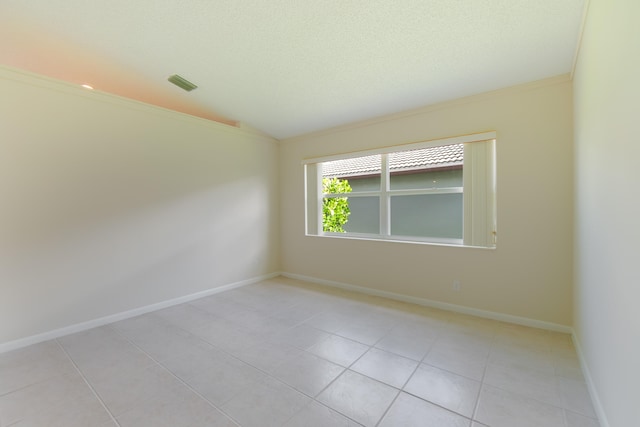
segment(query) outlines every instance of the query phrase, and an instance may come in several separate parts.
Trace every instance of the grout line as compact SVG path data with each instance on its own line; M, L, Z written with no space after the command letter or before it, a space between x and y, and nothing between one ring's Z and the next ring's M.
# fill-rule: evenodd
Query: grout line
M378 421L376 422L375 426L377 427L384 419L388 413L389 411L393 406L402 392L401 388L396 394L394 398L387 408L385 410Z
M311 399L312 402L316 402L347 418L352 419L346 415L326 405L320 401L300 390L299 390L276 377L270 372L249 363L224 349L218 347L199 336L183 328L168 321L160 316L155 315L162 321L171 325L176 328L181 330L187 333L201 342L248 366L259 371L274 380ZM131 340L119 331L114 329L114 331L132 345L137 348L188 388L215 408L238 424L240 423L229 414L195 390L186 382L177 376L161 362L157 360ZM321 393L346 372L355 361L348 367L335 363L315 354L309 352L305 349L299 349L304 352L341 367L344 368L343 372L335 378L315 396L321 395ZM304 323L312 317L285 329L287 331L304 324ZM326 333L337 336L336 334L316 328L314 328ZM313 317L330 310L323 310L322 312L316 313ZM287 421L295 416L300 411L296 411ZM154 315L154 311L146 314L150 315ZM209 314L211 313L196 307L197 308ZM241 392L230 398L229 400L241 393ZM267 316L269 319L273 316ZM245 307L251 308L249 305ZM352 420L358 424L359 422ZM349 338L341 337L345 339ZM358 341L350 340L356 342Z
M405 390L400 391L406 394L423 401L429 404L437 407L455 415L461 417L470 421L475 421L473 418L469 417L458 412L456 412L450 409L439 404L426 399Z
M316 399L312 398L312 402L304 406L306 407L311 404L316 403L330 410L330 411L340 415L355 423L359 426L365 427L363 424L347 415L342 413L335 409ZM300 412L301 411L298 411L287 420L287 422Z
M405 391L404 389L408 383L428 356L433 351L436 344L442 339L447 336L447 330L435 329L436 335L428 349L419 361L411 374L400 388L392 386L369 376L352 370L351 368L367 354L373 348L386 337L390 335L392 331L400 325L412 323L411 321L400 320L391 328L386 331L372 346L347 337L343 337L335 332L329 332L311 325L307 324L309 320L324 313L333 312L328 308L324 308L319 312L314 314L308 318L283 329L280 333L288 331L305 324L309 327L314 328L327 334L329 336L319 341L320 343L331 336L335 336L355 342L368 347L363 353L347 366L340 365L316 354L310 352L306 349L299 348L295 346L291 346L303 352L298 354L307 353L343 368L342 372L314 396L311 396L304 392L286 383L273 375L274 370L269 371L255 366L224 349L220 348L182 326L175 324L152 312L147 314L157 318L166 324L170 325L177 330L185 333L199 342L203 343L207 346L262 373L267 377L311 399L309 403L301 408L292 415L289 419L293 418L297 414L311 402L315 402L351 420L352 418L316 399L319 396L332 385L348 371L362 375L372 380L397 390L397 393L376 424L379 425L397 400L401 393L407 393L407 394L469 420L474 421L478 410L482 388L485 383L485 379L488 367L488 361L498 342L498 335L495 331L491 337L489 350L486 356L481 380L474 408L471 417L465 416L421 397ZM162 362L158 361L126 335L110 325L110 329L120 336L131 345L139 350L148 357L155 363L166 371L195 394L207 402L214 408L239 424L232 416L210 401L165 366ZM85 382L90 388L110 415L113 421L119 426L118 422L78 367L61 343L56 339L57 344L71 361L76 370L78 371ZM268 338L262 338L259 342L246 348L250 348L261 343L274 343ZM200 311L213 315L215 314L200 307L189 304L190 306ZM300 302L285 308L280 308L276 311L288 310L304 303ZM396 355L416 362L415 359L410 358L382 349L378 350ZM435 367L444 371L467 378L466 376L444 369ZM246 388L229 398L227 402L244 392ZM275 318L276 314L271 315L265 314L266 318ZM566 418L566 410L562 407L559 408L563 410L563 418ZM449 324L452 319L445 319L445 324ZM278 367L284 364L287 360L282 360ZM317 290L313 289L312 292L322 292L322 290ZM223 298L223 293L219 293L218 297ZM341 294L335 297L344 298ZM367 303L367 305L372 304L377 307L374 303ZM477 382L478 380L468 378Z
M82 371L64 347L59 341L58 339L55 339L55 342L64 353L72 364L81 377L82 379L89 388L98 401L108 414L113 422L119 427L120 427L120 424L116 418L104 402L92 385L85 376Z
M143 353L182 384L195 394L206 402L215 409L222 413L230 419L239 426L241 426L239 422L229 414L209 400L169 369L161 362L156 359L136 343L123 334L119 331L112 328L115 332L123 338L130 344L136 348ZM178 327L178 329L184 330L183 329ZM221 350L216 348L217 350Z
M10 394L23 390L36 385L49 381L57 377L62 376L68 375L69 374L60 373L55 375L23 385L0 394L0 398L2 398L9 395ZM0 427L4 427L5 426L0 426Z
M486 356L482 376L480 381L480 385L476 399L476 401L472 415L472 420L477 422L477 418L476 418L480 403L480 395L482 394L482 390L485 383L485 379L487 371L489 364L489 359L491 355L497 340L497 333L494 333L491 340L491 344Z
M438 407L472 422L474 418L463 415L445 407L408 392L403 389L413 376L433 348L435 344L442 335L442 331L438 330L436 337L428 350L419 361L381 349L376 348L375 345L381 341L387 336L398 326L404 323L410 323L412 322L400 321L391 328L373 344L371 345L338 334L339 330L335 332L323 331L332 335L340 337L369 347L370 348L348 366L345 369L340 375L333 380L317 394L318 396L328 388L348 371L364 376L379 383L393 388L397 390L396 395L390 404L386 409L376 424L377 427L380 424L400 395L403 392L416 398ZM350 369L373 348L416 362L416 366L411 374L400 388L390 385L370 376L358 372ZM468 377L443 369L441 370L467 378ZM476 405L477 405L480 389L476 398ZM323 403L319 401L314 399L316 402ZM492 339L495 339L495 333ZM317 356L325 360L321 356ZM469 378L474 381L479 381ZM485 367L486 370L486 362Z
M382 422L401 394L404 392L407 393L404 389L408 383L415 374L419 367L421 363L422 362L418 362L412 372L407 378L403 384L399 389L399 391L391 403L384 412L379 420L376 424L377 427L381 422Z

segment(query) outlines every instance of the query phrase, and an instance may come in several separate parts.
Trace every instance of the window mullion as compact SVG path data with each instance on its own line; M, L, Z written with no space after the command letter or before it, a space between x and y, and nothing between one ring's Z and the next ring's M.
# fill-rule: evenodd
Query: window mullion
M389 192L390 188L389 181L389 156L386 154L381 154L381 161L380 192L380 234L383 236L390 236L390 197Z

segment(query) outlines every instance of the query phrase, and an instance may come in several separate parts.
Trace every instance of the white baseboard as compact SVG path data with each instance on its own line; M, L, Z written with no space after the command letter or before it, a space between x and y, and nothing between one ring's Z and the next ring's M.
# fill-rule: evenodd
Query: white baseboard
M572 338L580 364L583 375L584 375L586 384L600 425L600 427L610 427L607 417L598 394L585 358L579 338L574 331L572 334Z
M484 310L417 297L411 296L354 285L286 272L280 274L285 277L357 292L375 296L378 296L428 307L436 308L489 319L563 333L572 334L573 329L569 326L533 319Z
M263 275L217 287L180 297L126 311L57 329L39 334L4 343L0 343L0 354L13 350L86 330L147 313L153 311L165 308L215 294L276 277L281 274L276 272L271 274Z

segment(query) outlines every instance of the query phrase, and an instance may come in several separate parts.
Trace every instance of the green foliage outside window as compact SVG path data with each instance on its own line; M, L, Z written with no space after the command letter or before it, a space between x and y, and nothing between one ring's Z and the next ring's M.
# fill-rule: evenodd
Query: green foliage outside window
M325 198L323 200L323 231L328 232L346 232L343 227L347 222L350 211L347 197L333 198ZM323 193L328 194L333 194L350 193L352 189L347 180L343 180L336 178L322 178Z

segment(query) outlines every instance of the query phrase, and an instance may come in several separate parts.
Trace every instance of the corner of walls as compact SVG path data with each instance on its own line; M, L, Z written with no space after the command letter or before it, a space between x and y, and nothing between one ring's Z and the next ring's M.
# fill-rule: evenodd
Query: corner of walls
M610 427L606 414L596 387L594 382L578 336L575 330L572 330L571 334L575 349L579 360L580 366L586 382L588 391L592 401L597 418L601 427Z

